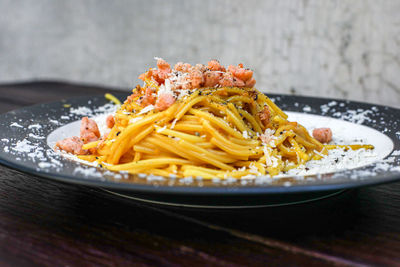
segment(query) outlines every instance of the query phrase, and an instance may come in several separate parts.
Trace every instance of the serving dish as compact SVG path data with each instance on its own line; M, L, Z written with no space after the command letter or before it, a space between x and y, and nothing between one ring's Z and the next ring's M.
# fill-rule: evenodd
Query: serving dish
M16 110L0 115L0 164L28 173L56 181L78 184L103 190L119 196L161 204L196 207L233 208L272 206L290 204L319 199L334 195L348 189L381 184L400 180L400 127L398 123L400 109L358 102L309 97L268 94L280 107L307 127L307 122L345 128L351 135L369 139L376 148L379 160L373 163L355 169L338 171L321 174L290 177L236 180L230 179L226 180L216 179L208 180L193 178L178 179L170 177L146 176L112 172L80 163L70 159L53 150L55 141L73 135L78 131L80 118L85 115L94 116L113 110L112 104L107 104L107 100L101 96L73 98L57 102L37 105ZM115 95L122 100L126 98L126 94Z

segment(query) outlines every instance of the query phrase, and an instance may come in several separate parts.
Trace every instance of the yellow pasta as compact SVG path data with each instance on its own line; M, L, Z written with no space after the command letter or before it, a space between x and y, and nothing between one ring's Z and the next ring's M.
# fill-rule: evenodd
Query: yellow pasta
M328 153L329 149L341 148L346 149L373 149L371 145L324 145L311 136L305 128L296 122L288 122L288 117L272 100L254 88L249 70L245 69L240 64L236 67L229 66L229 71L215 67L215 62L205 68L191 69L183 75L185 65L181 65L174 73L169 69L161 69L162 63L156 73L153 69L140 76L145 83L143 87L137 86L122 105L113 95L106 94L106 98L121 106L113 116L113 124L107 136L103 136L99 140L83 144L82 149L87 150L87 154L78 156L81 160L96 161L105 168L114 171L126 171L133 174L141 173L165 176L173 175L179 177L200 176L205 179L233 177L238 178L262 175L273 176L296 167L313 159L319 159ZM199 72L204 75L198 82L205 84L209 77L217 77L221 83L224 78L232 83L238 82L239 86L222 86L218 84L213 87L192 87ZM163 71L169 71L169 80L164 77Z

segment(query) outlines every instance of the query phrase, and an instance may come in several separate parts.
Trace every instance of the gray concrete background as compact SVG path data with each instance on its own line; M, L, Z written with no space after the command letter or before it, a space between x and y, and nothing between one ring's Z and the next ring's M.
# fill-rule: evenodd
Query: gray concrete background
M154 56L162 57L171 62L184 61L191 63L205 62L214 57L227 65L241 62L255 70L256 87L265 92L290 93L361 100L400 107L400 0L342 0L338 1L312 0L221 1L215 0L194 1L130 0L111 1L103 0L70 1L58 0L0 0L0 82L24 81L34 79L58 79L127 88L132 87L138 82L137 75L155 64Z

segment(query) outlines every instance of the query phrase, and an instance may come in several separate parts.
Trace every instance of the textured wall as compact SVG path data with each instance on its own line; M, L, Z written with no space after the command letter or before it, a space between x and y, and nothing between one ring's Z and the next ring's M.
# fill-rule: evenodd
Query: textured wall
M66 1L44 0L10 1L0 0L0 82L44 78L78 81L122 87L130 87L137 83L136 77L145 69L155 64L153 57L158 56L172 62L183 60L190 63L205 62L211 58L217 58L225 64L242 62L255 70L258 88L263 91L339 97L392 105L400 107L400 0L356 0L324 1L320 0L254 1L164 1L160 0L144 1Z

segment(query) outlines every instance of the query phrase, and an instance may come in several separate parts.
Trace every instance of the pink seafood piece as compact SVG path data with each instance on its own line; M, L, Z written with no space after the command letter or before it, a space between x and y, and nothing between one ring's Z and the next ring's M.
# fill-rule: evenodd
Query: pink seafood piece
M174 69L177 71L183 72L185 73L190 71L188 70L190 70L192 66L188 63L179 62L175 64Z
M232 73L228 72L226 72L222 74L222 78L220 79L219 84L223 87L230 87L234 86L234 81Z
M265 126L269 124L270 120L270 111L268 107L266 106L264 106L264 109L258 114L261 121L264 125Z
M202 72L203 73L208 70L207 66L206 66L203 64L197 64L193 67L196 69Z
M208 68L213 71L220 71L224 72L226 71L225 67L220 64L219 61L218 61L214 59L214 60L209 61L208 64Z
M170 66L165 60L159 58L157 62L157 69L153 68L138 77L145 81L152 81L157 85L164 84L166 79L171 79L171 87L173 90L180 89L194 89L204 87L213 87L217 86L230 87L234 86L239 87L248 87L250 88L254 86L256 82L253 76L253 71L249 69L245 69L241 63L236 66L232 65L228 66L228 70L216 60L210 60L207 65L199 64L193 66L188 63L179 62L175 64L173 73ZM178 77L180 79L172 79Z
M108 128L112 128L114 126L115 122L114 117L113 115L108 115L110 116L107 116L106 120L106 124Z
M322 143L327 143L331 141L332 139L332 130L329 128L317 128L313 130L312 134L315 139Z
M162 84L168 77L171 72L171 68L169 63L168 63L164 60L160 58L157 61L157 65L158 69L154 71L154 76L155 80Z
M138 78L144 81L147 79L151 79L149 80L153 79L155 81L153 78L154 74L155 76L154 71L155 71L154 69L150 69L150 70L142 74L140 74Z
M233 80L234 86L239 87L244 87L245 85L245 84L241 79L234 77Z
M253 71L248 69L243 68L243 64L240 64L237 66L230 65L228 68L228 72L229 71L237 78L245 82L251 79L253 75Z
M156 100L156 94L155 96L156 89L152 88L148 87L150 88L146 88L145 93L137 102L143 107L148 106L146 105L154 104Z
M82 147L84 144L82 140L79 137L75 136L73 137L67 138L57 142L56 145L56 147L60 148L60 149L72 154L77 155L83 155L87 154L88 151L87 150L83 150Z
M245 86L250 88L254 87L255 83L256 85L256 80L253 78L250 79L245 82Z
M81 122L80 133L80 137L85 144L90 142L97 141L100 137L100 132L98 128L97 124L94 120L90 119L87 117L83 117Z
M191 86L191 89L198 88L200 88L204 82L203 74L200 70L196 68L192 68L189 72L189 78Z
M161 94L158 99L155 105L155 108L160 111L162 111L170 107L175 101L175 99L173 95L171 94Z
M216 86L219 82L222 75L221 73L213 71L207 71L205 72L204 73L204 87L212 87Z

